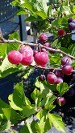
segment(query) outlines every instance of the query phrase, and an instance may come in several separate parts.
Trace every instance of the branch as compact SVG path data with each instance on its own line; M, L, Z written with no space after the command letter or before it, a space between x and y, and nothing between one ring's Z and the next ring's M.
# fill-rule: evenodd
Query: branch
M39 44L29 43L25 41L20 41L15 39L13 40L5 40L4 38L0 38L1 42L0 40L0 43L18 43L22 45L26 45L38 47ZM49 51L57 52L69 57L74 60L75 60L75 57L71 55L66 53L59 49L56 49L44 46L45 45L40 44L40 47L43 48L44 48ZM75 33L67 33L66 35L60 37L64 37L68 34L68 35L73 34L75 34Z
M59 36L55 37L52 41L54 41L58 39L60 39L67 36L74 34L75 34L75 32L69 32L71 33L67 33L61 36Z
M62 71L62 70L59 66L59 68L48 67L44 67L35 65L29 65L32 67L36 68L37 70L37 68L45 70L50 70L54 72L55 71ZM72 70L72 73L75 73L75 70Z

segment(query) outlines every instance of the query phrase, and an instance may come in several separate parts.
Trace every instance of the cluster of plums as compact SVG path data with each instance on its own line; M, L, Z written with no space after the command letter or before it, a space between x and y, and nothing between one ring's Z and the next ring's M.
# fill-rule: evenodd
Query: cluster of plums
M56 84L64 82L63 81L64 74L67 75L71 75L73 70L72 65L71 67L72 62L71 58L70 58L66 56L64 56L61 60L61 65L60 70L56 70L55 72L51 72L47 74L47 81L51 84ZM41 77L41 80L43 80L45 79L44 75L41 75L40 79Z
M42 49L42 47L40 51L34 50L29 46L25 45L22 45L19 50L20 51L14 50L10 51L8 54L8 59L10 63L15 64L20 64L25 65L27 66L32 64L33 60L34 60L36 64L42 67L44 67L48 64L49 60L49 58L48 53L46 49ZM66 56L64 56L61 60L61 65L60 70L55 72L55 73L52 72L48 73L47 77L47 81L51 84L57 84L61 82L63 82L63 77L64 73L66 75L71 75L73 70L72 65L71 67L72 62L71 58L70 58ZM41 34L39 38L39 40L45 44L42 45L46 45L44 46L49 47L49 42L44 43L48 38L47 35L43 34Z
M22 45L19 49L20 50L13 50L8 53L8 59L10 63L15 64L21 64L27 66L31 65L34 60L37 66L38 65L42 67L44 67L48 64L49 60L48 51L46 49L42 48L41 47L40 51L36 50L33 50L30 46L26 45ZM46 75L48 76L46 78L45 75L41 75L40 78L42 80L48 79L47 80L47 82L51 84L58 84L63 82L63 78L64 74L67 75L71 75L73 70L72 65L71 67L72 62L71 58L70 58L66 56L64 56L61 60L61 65L60 70L56 70L55 72L50 72ZM42 45L46 46L47 47L51 47L48 41L48 36L46 34L42 33L39 37L39 39ZM59 97L58 96L57 101L60 106L65 104L66 102L64 98L65 97ZM60 33L62 33L61 31Z
M26 65L27 66L32 64L33 60L35 60L36 64L42 66L42 67L46 66L49 61L48 53L46 49L42 48L41 49L40 51L34 50L29 46L27 45L22 45L19 50L20 51L14 50L10 51L8 54L8 59L10 63L15 64L20 64L21 62L22 65ZM39 38L40 40L41 41L45 43L43 45L47 47L51 46L50 45L49 42L45 42L47 39L48 41L48 39L47 35L43 34L41 34Z
M75 31L75 19L73 18L69 18L68 21L68 26L69 30L73 31L74 29ZM58 35L61 36L65 35L66 33L67 32L63 29L59 29L58 31Z

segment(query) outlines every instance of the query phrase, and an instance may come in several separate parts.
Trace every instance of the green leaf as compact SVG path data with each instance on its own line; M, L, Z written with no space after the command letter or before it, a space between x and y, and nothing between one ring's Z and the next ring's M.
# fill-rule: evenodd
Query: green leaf
M45 12L43 11L38 11L35 13L43 19L43 20L47 18L47 16Z
M39 133L44 133L44 127L45 123L44 119L45 121L45 117L44 115L38 123L36 123L36 132Z
M0 108L9 108L9 105L6 103L1 99L0 100Z
M57 87L56 88L60 95L61 96L67 92L70 88L67 83L64 82L64 83L57 84Z
M46 115L47 113L43 115L39 121L35 124L36 132L39 133L44 133L48 131L48 129L49 131L52 126L51 122L49 120L48 116Z
M21 9L19 10L18 10L16 14L18 15L29 14L28 12Z
M4 44L0 44L0 56L2 56L4 58L6 56L7 48L7 44L6 43Z
M41 90L41 92L45 89L44 86L44 85L41 81L37 80L36 79L35 86Z
M67 133L65 131L65 126L63 122L61 117L59 115L55 114L48 114L49 119L53 125L56 129L63 132L63 133Z
M9 108L2 108L3 113L7 120L10 120L11 113L11 109Z
M10 121L6 121L5 123L1 123L0 127L0 131L6 130L10 129L11 124Z
M32 99L35 100L41 96L39 95L41 95L39 90L35 88L31 95Z
M11 101L9 102L12 108L16 110L20 110L21 111L23 106L27 105L26 104L25 100L25 96L22 82L18 83L14 86L14 91L12 95L10 95L8 99Z
M31 123L31 126L33 133L35 133L36 129L36 121L34 119Z
M13 97L13 94L11 94L11 96L10 94L8 98L9 100L10 106L15 110L17 110L22 111L23 109L15 104Z
M69 50L71 55L74 56L75 56L75 48L74 44L73 44L69 46Z
M18 6L18 0L15 0L10 3L14 6Z
M2 72L12 67L13 68L16 66L12 64L8 61L8 60L7 56L6 56L2 63L2 65L0 67L1 72Z
M29 105L28 105L24 107L23 108L22 112L21 112L24 117L29 117L36 113L36 108Z
M29 132L29 133L33 133L32 128L31 130L31 126L27 120L26 124L28 128Z
M48 8L47 3L45 0L40 0L40 1L42 8L47 15Z
M12 124L16 124L18 121L22 119L22 118L21 114L11 108L11 111L10 120Z
M35 14L34 10L34 6L28 1L21 5L22 6L25 10L25 8L34 14Z
M16 66L17 65L12 64L8 61L7 54L3 61L0 67L0 75L1 73L0 77L3 78L9 75L18 71L20 71L18 70L22 67L20 65Z
M9 38L10 40L15 39L20 40L19 35L19 33L17 31L9 35ZM17 48L19 46L16 45L13 47ZM12 45L11 43L10 45Z
M33 22L37 20L37 18L36 17L31 15L31 16L28 17L24 20L26 21Z
M50 4L48 7L47 16L50 17L50 13L52 9L52 6Z
M20 133L30 133L27 126L25 124L24 127L20 129Z
M42 109L36 114L36 119L37 117L40 121L43 116L46 116L47 112L47 111Z
M31 128L30 125L27 125L27 122L22 129L21 128L20 133L33 133Z
M53 105L53 101L54 102L56 98L53 94L53 96L48 96L47 98L47 96L44 98L43 99L41 102L41 106L42 106L46 107L44 108L50 111L54 108L55 108L55 105Z

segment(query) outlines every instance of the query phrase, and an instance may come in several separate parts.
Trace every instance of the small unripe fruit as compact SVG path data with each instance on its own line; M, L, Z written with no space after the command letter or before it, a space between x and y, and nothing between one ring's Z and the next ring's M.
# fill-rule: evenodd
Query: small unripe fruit
M63 97L58 97L57 100L57 104L60 106L62 106L66 104L66 99Z
M34 57L34 59L37 65L44 66L48 63L49 59L48 54L45 52L38 52Z
M63 29L59 29L58 31L58 35L61 36L65 35L65 30Z
M47 76L47 81L51 84L55 84L57 80L57 78L55 74L53 73L49 73Z
M63 79L59 77L58 77L56 81L56 84L63 83Z
M48 40L48 36L46 34L42 33L39 37L40 42L44 42Z
M15 64L19 64L22 60L23 56L22 55L19 51L13 50L9 52L8 55L8 59L10 63Z
M67 65L62 67L62 72L66 75L71 75L73 70L72 66L71 65Z
M71 58L70 58L66 56L64 56L61 60L61 64L64 65L71 65L72 63L72 62Z
M70 30L75 30L75 23L74 22L70 22L69 25L68 25Z
M43 81L46 79L46 76L42 74L39 76L39 78L42 82Z

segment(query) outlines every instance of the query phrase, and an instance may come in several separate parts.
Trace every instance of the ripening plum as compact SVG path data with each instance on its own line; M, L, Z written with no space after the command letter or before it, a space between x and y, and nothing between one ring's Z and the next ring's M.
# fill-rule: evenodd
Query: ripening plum
M46 34L42 33L39 37L40 42L44 42L48 40L48 36Z
M66 75L71 75L73 70L72 66L70 65L66 65L62 67L62 72Z
M58 97L57 100L57 104L60 106L62 106L66 104L66 99L63 97Z
M70 58L66 56L64 56L61 60L61 64L64 65L71 65L72 63L72 62L71 58Z
M63 29L59 29L58 31L58 35L61 36L65 35L65 30Z
M45 52L38 52L34 57L34 59L37 65L44 66L48 63L49 59L48 54Z
M9 62L13 64L17 64L21 63L23 57L21 53L19 51L13 50L8 53L8 58Z
M57 79L56 75L52 72L50 72L47 76L47 81L51 84L56 84Z

